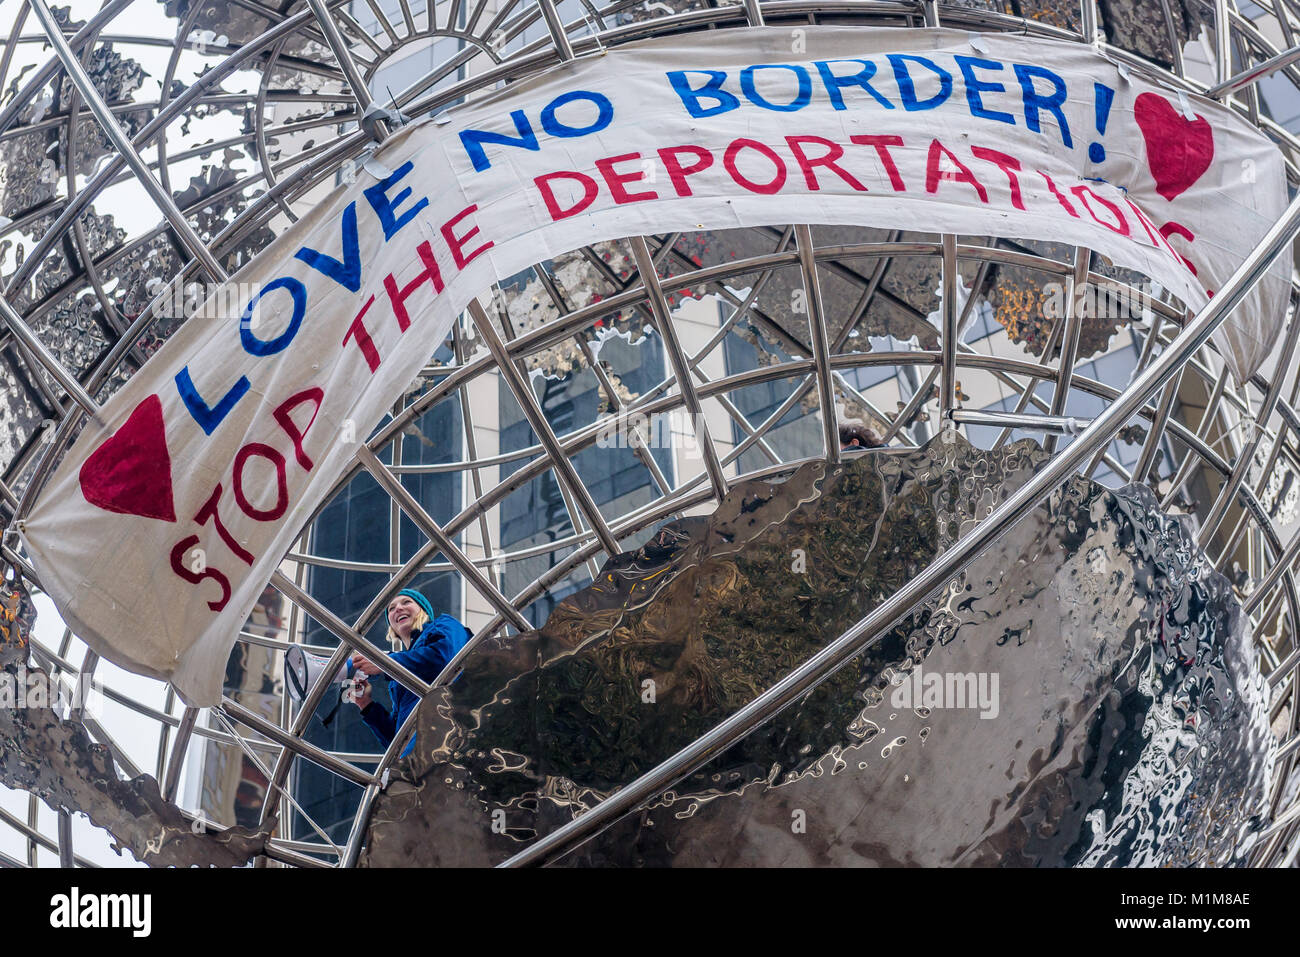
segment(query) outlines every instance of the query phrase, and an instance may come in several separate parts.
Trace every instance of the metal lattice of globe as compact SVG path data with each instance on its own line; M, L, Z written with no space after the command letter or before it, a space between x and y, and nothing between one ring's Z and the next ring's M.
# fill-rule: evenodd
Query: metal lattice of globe
M1227 294L1197 313L1143 275L1064 242L803 223L647 235L571 249L480 291L487 310L460 318L446 341L425 343L427 362L295 540L236 641L217 708L187 708L171 687L105 662L60 622L16 533L87 418L185 324L205 321L197 291L234 273L365 164L391 130L584 57L611 55L639 40L745 27L945 28L1088 44L1129 71L1225 104L1278 144L1292 191L1300 181L1300 5L1290 0L954 0L742 1L291 0L285 3L122 0L68 6L6 0L0 61L2 485L5 615L0 667L29 694L67 695L71 707L9 707L0 712L0 863L14 865L115 863L328 866L422 863L1208 865L1294 866L1300 849L1300 647L1297 643L1300 463L1294 321L1260 372L1240 385L1205 330ZM388 601L413 586L475 633L416 710L414 753L379 745L326 680L298 700L285 689L286 654L295 647L338 664L359 638L382 645ZM968 675L986 715L895 703L939 669ZM1106 288L1105 308L1050 310L1051 289ZM1295 234L1291 210L1249 259L1251 280Z

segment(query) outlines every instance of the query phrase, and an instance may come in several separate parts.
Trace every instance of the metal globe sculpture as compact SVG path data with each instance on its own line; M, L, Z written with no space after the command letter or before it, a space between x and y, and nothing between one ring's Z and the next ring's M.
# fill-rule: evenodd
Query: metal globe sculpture
M4 602L0 606L3 863L200 865L597 864L1294 865L1300 852L1297 437L1294 321L1247 364L1236 330L1258 318L1258 292L1290 264L1300 211L1284 206L1199 306L1115 257L1050 236L944 230L944 218L885 227L828 212L811 220L590 235L484 287L438 340L402 343L421 367L380 420L332 424L348 461L275 564L227 659L174 683L127 673L85 643L97 626L90 581L116 564L132 568L131 542L105 542L92 569L37 561L30 535L69 470L74 442L163 346L232 317L212 296L361 179L398 224L403 185L383 146L428 116L437 125L586 60L617 72L620 54L780 29L797 58L810 30L940 28L970 41L968 94L990 46L1011 37L1109 60L1125 84L1155 83L1169 95L1136 120L1184 130L1180 149L1148 159L1156 187L1167 200L1200 175L1197 140L1212 110L1275 144L1289 191L1300 181L1300 15L1287 0L1118 2L1018 0L688 3L482 0L206 4L117 0L82 12L35 0L15 6L0 57L0 241ZM379 747L332 679L352 651L382 657L388 601L413 585L475 633L435 681L393 675L422 699L402 735ZM88 457L79 474L90 504L158 519L175 514L169 491ZM1091 164L1115 152L1110 98L1098 91ZM87 585L67 628L50 600L56 577ZM652 175L690 177L679 165L607 168L613 190ZM833 153L805 154L792 176L846 176ZM171 558L197 582L217 583L206 555L183 549ZM243 494L248 514L273 512L275 473ZM142 402L122 443L147 443L155 408ZM347 284L347 219L342 258L320 251L313 267ZM868 76L830 73L824 90L872 94ZM250 311L235 325L264 346L276 334ZM471 241L450 220L442 235L460 261ZM215 706L186 705L200 682L220 688ZM1177 229L1149 234L1151 249L1177 252ZM305 409L293 406L284 429L303 438ZM1049 98L1030 78L1023 90L1047 116ZM555 187L552 215L583 200ZM1255 185L1253 160L1233 174Z

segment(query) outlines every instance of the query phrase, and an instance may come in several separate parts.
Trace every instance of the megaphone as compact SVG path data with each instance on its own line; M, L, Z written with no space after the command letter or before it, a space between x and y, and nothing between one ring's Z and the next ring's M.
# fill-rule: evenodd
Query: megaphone
M285 683L292 699L299 705L303 702L314 685L324 675L329 663L329 657L306 652L300 645L294 645L286 652L285 663ZM347 664L345 660L329 680L331 684L342 684L347 678Z

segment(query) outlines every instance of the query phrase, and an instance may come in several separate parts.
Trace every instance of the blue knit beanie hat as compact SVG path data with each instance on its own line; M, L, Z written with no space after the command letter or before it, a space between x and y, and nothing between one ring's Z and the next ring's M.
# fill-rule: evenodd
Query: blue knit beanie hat
M427 598L418 590L410 588L406 588L399 591L398 595L408 597L415 601L424 611L431 621L436 617L431 604Z

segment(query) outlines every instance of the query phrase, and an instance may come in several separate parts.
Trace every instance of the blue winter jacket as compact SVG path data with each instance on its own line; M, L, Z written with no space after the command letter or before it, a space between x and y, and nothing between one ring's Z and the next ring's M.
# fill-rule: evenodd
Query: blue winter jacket
M425 625L407 650L391 653L391 658L426 682L432 682L454 656L469 640L471 633L453 616L443 613ZM404 721L420 699L417 695L390 677L388 686L393 706L392 714L376 701L372 701L361 713L362 719L385 746L390 744ZM413 736L402 753L402 758L411 752L415 740ZM349 662L348 671L350 677L353 669Z

